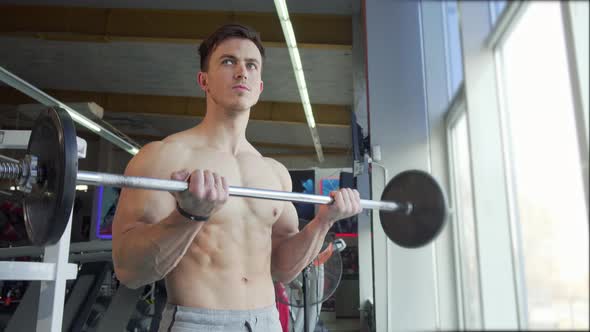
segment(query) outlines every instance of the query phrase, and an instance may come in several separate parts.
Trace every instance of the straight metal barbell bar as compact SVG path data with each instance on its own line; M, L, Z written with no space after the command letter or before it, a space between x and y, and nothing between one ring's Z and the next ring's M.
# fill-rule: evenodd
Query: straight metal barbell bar
M67 224L73 204L76 184L99 185L169 191L186 191L188 187L187 182L143 177L136 177L105 173L82 171L77 170L77 149L76 134L73 122L66 110L58 108L50 108L41 112L35 123L30 137L27 154L22 160L0 158L0 180L7 180L18 187L22 193L25 222L28 236L35 245L53 244L59 240ZM361 199L361 207L367 209L378 209L382 226L387 236L394 242L403 247L413 248L422 246L432 241L441 231L446 220L446 204L443 192L435 179L426 172L415 170L409 170L396 175L386 186L380 201ZM317 204L331 204L333 199L327 196L230 186L228 195L233 196Z
M122 175L96 172L82 171L78 171L77 176L77 183L89 185L103 185L117 187L124 187L175 192L180 192L188 189L188 183L183 181L158 179L157 178L126 176ZM229 186L229 195L232 196L296 202L327 205L332 203L333 199L328 196L290 192L271 190ZM361 207L365 209L375 209L393 211L403 210L407 213L411 212L411 206L404 204L393 202L376 201L361 199Z
M183 181L162 179L146 177L126 176L117 174L86 171L78 171L77 176L76 183L85 185L98 186L102 185L106 186L130 188L154 190L173 192L180 192L188 189L188 183ZM333 203L333 199L328 196L271 190L242 187L229 186L229 195L239 197L258 198L263 199L327 205ZM404 210L406 214L411 212L411 204L405 204L393 202L377 201L361 199L361 207L365 209L374 209L392 211ZM6 162L0 162L0 179L4 179L17 181L22 177L25 172L20 163Z

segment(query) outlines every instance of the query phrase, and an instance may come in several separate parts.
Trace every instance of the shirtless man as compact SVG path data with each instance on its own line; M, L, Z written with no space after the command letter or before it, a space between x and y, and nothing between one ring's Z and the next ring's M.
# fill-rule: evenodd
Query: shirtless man
M344 189L331 193L336 203L320 206L317 216L299 232L297 212L291 202L228 197L228 185L287 191L292 191L290 176L286 168L276 161L262 156L246 139L245 134L251 107L255 105L263 88L261 74L264 49L256 32L240 25L226 25L217 30L200 45L201 70L198 74L198 84L205 91L207 109L203 121L193 128L172 135L160 141L147 144L128 164L125 174L188 181L189 189L181 194L128 188L122 190L113 226L113 261L117 277L126 287L137 288L164 278L168 296L160 327L162 331L281 331L275 300L273 281L290 282L318 253L328 231L335 221L361 212L358 191Z

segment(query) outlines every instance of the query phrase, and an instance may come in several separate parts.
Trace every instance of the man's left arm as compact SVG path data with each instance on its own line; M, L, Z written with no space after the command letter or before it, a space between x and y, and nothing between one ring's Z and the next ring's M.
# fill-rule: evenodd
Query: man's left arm
M360 203L360 198L356 190L346 189L342 189L331 193L335 203L328 205L321 205L317 215L299 232L298 227L299 220L293 203L287 203L280 216L273 226L272 235L272 251L271 270L274 280L286 283L290 282L318 255L328 231L337 220L344 219L361 212ZM291 192L292 188L290 176L284 166L279 164L278 169L283 186L283 190Z

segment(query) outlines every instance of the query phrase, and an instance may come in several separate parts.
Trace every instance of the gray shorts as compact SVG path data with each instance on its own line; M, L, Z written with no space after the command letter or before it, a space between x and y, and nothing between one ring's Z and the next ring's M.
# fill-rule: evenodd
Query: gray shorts
M234 332L241 331L256 332L260 331L269 332L282 332L282 328L279 319L279 315L275 305L263 308L251 310L217 310L197 308L168 304L167 303L162 313L159 332L196 332L200 331L215 332Z

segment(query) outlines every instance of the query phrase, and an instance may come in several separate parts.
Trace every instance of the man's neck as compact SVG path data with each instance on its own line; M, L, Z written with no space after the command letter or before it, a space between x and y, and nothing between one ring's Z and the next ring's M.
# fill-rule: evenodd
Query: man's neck
M236 155L240 146L246 142L245 133L249 118L250 110L239 111L235 111L223 109L216 105L207 106L207 112L199 127L208 137L208 144L212 147L227 151Z

